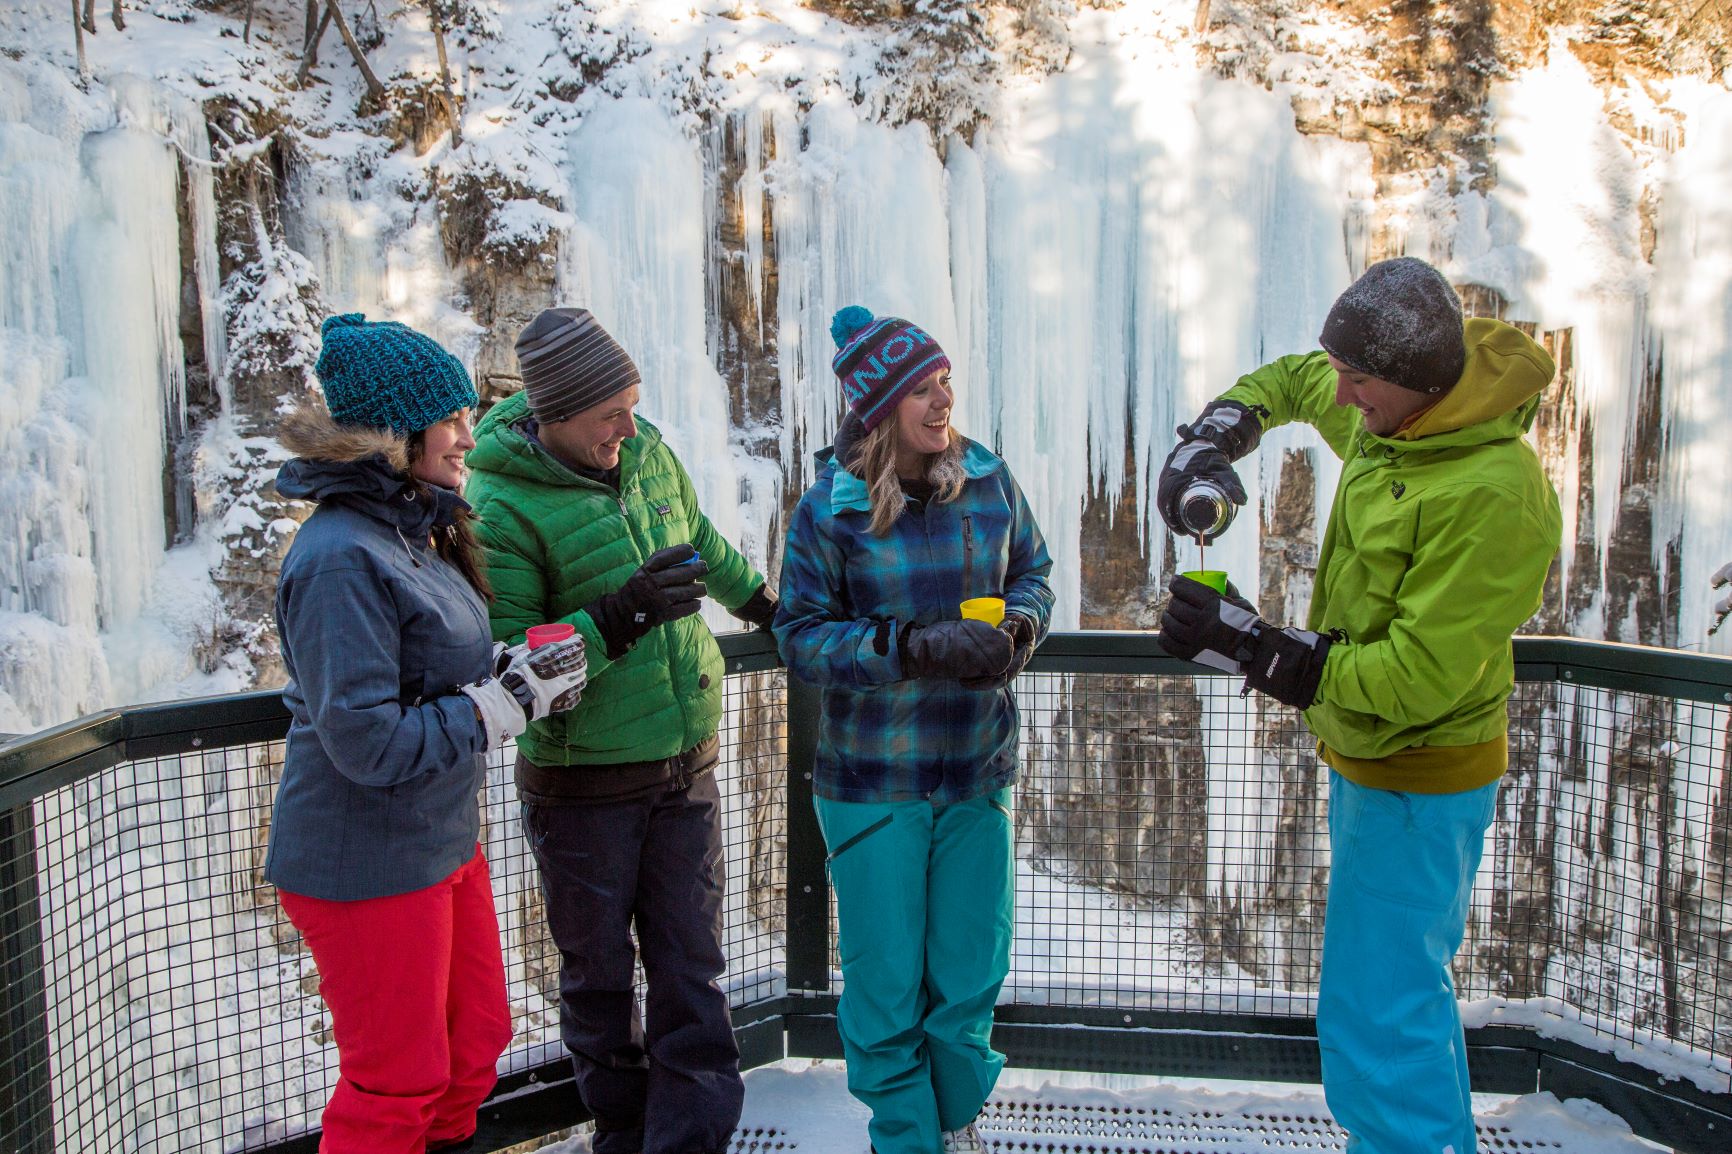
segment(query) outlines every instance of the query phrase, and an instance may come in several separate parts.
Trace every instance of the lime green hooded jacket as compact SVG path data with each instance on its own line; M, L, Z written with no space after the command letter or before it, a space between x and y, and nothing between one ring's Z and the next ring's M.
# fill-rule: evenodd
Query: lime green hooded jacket
M493 639L516 644L532 624L569 621L586 640L588 683L576 708L532 724L518 740L519 751L537 766L604 765L660 759L683 752L716 733L722 710L724 661L702 617L694 615L654 628L620 659L610 661L595 623L582 607L605 593L616 592L653 551L689 541L708 564L707 593L730 610L742 607L765 580L715 529L700 510L688 475L653 425L639 416L637 435L621 444L619 490L572 472L523 430L528 404L521 392L495 405L477 427L465 495L478 516L494 598L490 611Z
M1514 684L1511 636L1540 607L1545 577L1560 545L1562 523L1557 496L1525 436L1555 369L1549 354L1522 332L1502 322L1477 318L1466 322L1467 362L1456 387L1390 437L1367 433L1359 409L1334 403L1337 378L1324 352L1285 357L1244 376L1225 397L1269 410L1265 428L1297 420L1312 424L1344 462L1318 563L1307 627L1320 632L1341 630L1347 640L1330 648L1315 702L1304 714L1326 761L1350 780L1374 788L1426 793L1459 792L1494 782L1507 768L1507 701Z

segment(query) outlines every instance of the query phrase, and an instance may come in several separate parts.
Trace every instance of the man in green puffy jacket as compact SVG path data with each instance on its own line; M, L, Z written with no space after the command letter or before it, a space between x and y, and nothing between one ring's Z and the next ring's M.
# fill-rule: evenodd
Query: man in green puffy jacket
M1306 630L1271 624L1231 588L1225 593L1176 577L1161 626L1168 652L1246 677L1246 685L1302 710L1330 773L1331 864L1317 1020L1327 1101L1357 1154L1469 1154L1476 1149L1464 1039L1450 973L1508 752L1506 703L1514 684L1511 636L1540 606L1543 583L1562 536L1558 499L1525 435L1555 370L1549 355L1519 330L1492 319L1466 320L1449 282L1422 260L1400 258L1373 265L1333 305L1319 339L1324 351L1281 358L1246 376L1186 428L1162 472L1158 502L1167 523L1179 530L1181 495L1198 480L1242 503L1246 494L1230 463L1254 449L1264 429L1296 420L1312 424L1344 463L1320 554Z
M720 989L723 877L720 798L715 780L724 659L698 613L705 594L755 626L766 627L775 610L761 574L717 532L699 508L688 475L653 425L635 416L641 381L632 359L585 309L548 309L516 341L525 390L495 406L476 429L466 495L479 514L494 598L490 611L494 638L517 644L533 624L568 623L587 643L589 684L578 707L532 725L518 740L516 774L525 830L540 870L550 931L561 954L561 1029L585 1107L596 1119L595 1154L712 1154L727 1149L744 1097L726 998ZM648 985L645 1016L640 1022L631 984L639 950Z

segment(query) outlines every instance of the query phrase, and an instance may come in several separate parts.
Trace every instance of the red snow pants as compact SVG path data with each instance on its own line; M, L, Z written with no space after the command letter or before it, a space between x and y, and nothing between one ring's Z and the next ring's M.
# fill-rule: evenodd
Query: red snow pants
M340 1077L322 1117L321 1154L421 1154L427 1145L465 1139L475 1131L477 1109L496 1083L496 1063L512 1037L498 927L487 864L479 848L471 860L437 884L401 895L352 901L329 901L280 891L280 902L313 954L338 1049Z

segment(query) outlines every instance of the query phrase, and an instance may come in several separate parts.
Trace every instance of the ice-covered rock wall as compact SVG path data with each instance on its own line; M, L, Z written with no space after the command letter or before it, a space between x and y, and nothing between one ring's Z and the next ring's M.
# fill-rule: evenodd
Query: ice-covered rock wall
M120 702L152 699L187 675L198 619L220 610L179 578L163 584L176 486L164 483L165 447L186 422L185 364L195 358L221 378L222 332L216 309L214 215L206 128L199 107L142 78L121 75L85 94L58 72L0 61L0 325L0 640L0 730L31 730ZM190 280L205 346L191 358L182 339L183 282ZM197 255L188 278L179 237L185 216Z

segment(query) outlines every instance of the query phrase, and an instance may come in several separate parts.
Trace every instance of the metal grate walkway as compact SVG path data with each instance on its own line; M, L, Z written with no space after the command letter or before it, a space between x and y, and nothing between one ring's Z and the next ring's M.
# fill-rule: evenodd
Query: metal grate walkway
M1160 1084L1120 1093L1095 1086L1002 1086L984 1108L978 1123L988 1154L1334 1154L1346 1150L1346 1135L1331 1120L1318 1087L1259 1088L1253 1092L1200 1090ZM839 1069L818 1067L798 1072L757 1070L747 1075L747 1111L730 1147L730 1154L869 1154L865 1110L849 1097ZM1617 1117L1585 1101L1561 1103L1548 1094L1478 1102L1478 1154L1652 1154L1662 1149L1634 1136ZM581 1139L546 1154L587 1154L587 1143Z
M989 1154L1269 1154L1272 1150L1301 1154L1346 1150L1346 1136L1328 1118L1305 1112L1231 1114L1135 1108L1072 1107L1043 1102L1009 1100L989 1102L979 1124ZM1565 1150L1558 1140L1505 1125L1481 1124L1477 1127L1481 1154L1504 1152ZM760 1126L737 1131L729 1154L798 1154L803 1146L791 1133L780 1128Z
M1269 1151L1337 1151L1346 1149L1346 1136L1327 1115L1309 1111L1253 1111L1234 1113L1125 1106L1072 1106L1050 1102L1004 1098L988 1102L979 1125L991 1154L1265 1154ZM1537 1134L1518 1133L1506 1124L1477 1126L1481 1152L1563 1150L1561 1142Z

